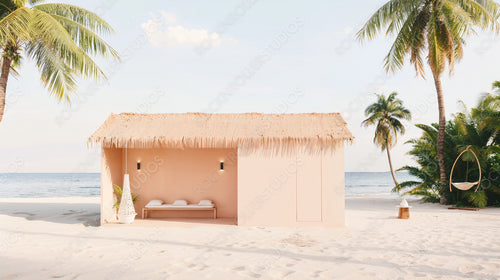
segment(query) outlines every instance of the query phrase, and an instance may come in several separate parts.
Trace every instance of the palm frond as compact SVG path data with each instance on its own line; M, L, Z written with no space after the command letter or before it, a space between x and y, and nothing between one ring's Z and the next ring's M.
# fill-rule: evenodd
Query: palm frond
M430 66L434 76L438 79L448 65L450 73L454 70L454 63L463 57L463 46L468 35L475 33L474 27L500 32L500 24L498 20L500 16L500 5L492 0L445 0L441 1L411 0L393 0L387 2L371 16L357 34L357 39L361 42L374 39L382 30L386 29L385 36L396 34L394 41L388 53L384 59L384 67L387 72L394 72L401 69L405 65L405 60L408 56L410 63L414 65L417 74L425 78L424 67L424 54L427 53L427 62Z
M23 7L14 10L4 17L0 19L0 42L6 43L7 42L15 42L18 40L26 40L30 38L30 23L32 16L32 12L30 9Z
M91 30L80 24L68 18L57 15L52 15L63 27L69 34L74 42L85 52L89 54L96 54L105 57L120 58L116 50L115 50L95 33Z
M19 7L24 7L26 4L26 0L10 0L16 7L21 8Z
M487 206L488 200L486 193L482 191L477 191L479 192L467 192L466 195L468 202L469 202L473 205L480 208L483 208Z
M64 100L69 102L70 98L69 93L75 91L77 86L74 76L75 72L66 63L55 50L51 48L43 41L39 41L35 43L28 44L26 50L28 54L35 62L41 74L41 80L44 86L48 88L50 93L54 95L59 100Z
M401 26L401 23L406 17L411 12L425 1L421 0L391 0L385 4L375 12L357 34L357 38L361 41L374 39L377 34L386 26L389 25L389 29L387 31L388 34L391 34Z
M443 73L446 65L445 60L446 55L443 51L442 47L444 43L440 41L442 39L439 33L441 29L440 26L441 23L438 19L439 16L436 11L433 11L430 18L428 28L428 32L427 39L429 46L428 59L428 63L434 74L439 76L442 72Z
M42 11L49 14L64 17L76 22L85 27L95 32L102 33L106 34L107 33L113 32L113 28L104 20L96 14L80 7L68 4L56 3L49 3L45 4L42 4L32 7L36 10Z
M496 32L500 32L500 25L498 21L500 10L499 4L494 1L490 0L454 0L454 2L461 7L464 11L468 13L470 18L474 24L478 26L482 29L490 29Z
M411 42L417 40L411 37L420 35L412 31L412 27L414 26L415 22L418 17L420 11L416 9L409 14L401 28L400 28L397 36L387 55L384 60L384 69L388 72L395 72L401 69L404 65L405 58L410 52L412 47Z
M51 15L39 10L33 10L32 29L32 33L39 35L36 39L31 40L27 43L30 55L35 58L37 65L42 71L42 80L52 94L60 100L70 101L68 92L74 92L76 88L76 84L74 79L74 75L95 79L106 78L103 71L99 67L82 48L79 47L71 35L60 22ZM48 54L53 56L49 58ZM100 45L101 48L106 46Z

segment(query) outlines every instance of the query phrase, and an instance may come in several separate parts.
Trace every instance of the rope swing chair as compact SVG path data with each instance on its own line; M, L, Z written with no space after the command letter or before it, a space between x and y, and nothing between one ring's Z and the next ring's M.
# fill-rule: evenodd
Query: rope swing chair
M477 186L475 190L476 193L478 189L480 184L481 178L481 167L478 158L472 149L470 149L471 145L467 146L465 150L461 152L455 161L451 170L449 188L450 186L450 193L452 190L452 185L456 188L463 191L466 191L477 185ZM453 172L456 164L461 156L467 151L471 152L476 160L478 166L479 172L479 177L478 181L472 182L453 182ZM467 166L466 181L467 179L468 168L468 164L467 162Z

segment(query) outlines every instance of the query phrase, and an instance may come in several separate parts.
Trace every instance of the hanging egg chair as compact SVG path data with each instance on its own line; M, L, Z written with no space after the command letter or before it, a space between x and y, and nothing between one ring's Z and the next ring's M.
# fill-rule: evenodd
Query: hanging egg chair
M450 191L451 193L452 189L452 185L456 188L463 191L466 191L472 188L477 185L477 186L475 190L476 193L478 189L480 184L481 178L481 167L478 159L476 155L472 149L470 149L471 145L467 146L465 150L461 152L455 161L451 170L450 177L450 185L449 183ZM467 151L471 152L474 157L476 160L478 166L479 172L479 178L477 181L473 182L453 182L453 174L455 166L461 156ZM467 173L466 176L467 178Z

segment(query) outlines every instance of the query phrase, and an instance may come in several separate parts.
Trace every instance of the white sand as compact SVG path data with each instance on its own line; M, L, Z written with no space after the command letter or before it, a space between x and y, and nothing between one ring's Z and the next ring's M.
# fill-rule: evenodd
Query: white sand
M191 224L167 222L145 222L130 226L118 225L95 227L99 209L99 198L4 199L0 199L0 279L232 279L470 279L500 279L500 209L486 209L476 212L449 210L442 206L411 201L411 220L397 220L396 200L373 197L347 198L346 228L330 229L243 228L229 225Z

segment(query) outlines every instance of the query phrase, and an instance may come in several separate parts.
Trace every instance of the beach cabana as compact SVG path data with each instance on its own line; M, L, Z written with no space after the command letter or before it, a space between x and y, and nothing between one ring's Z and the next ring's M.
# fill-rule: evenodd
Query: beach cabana
M141 213L143 208L153 199L169 203L179 200L185 200L190 203L211 200L217 208L217 219L233 219L237 225L252 226L344 226L344 143L354 139L339 113L271 114L248 113L236 114L175 113L169 114L143 114L123 113L111 115L89 139L89 145L100 145L102 149L101 162L101 224L115 221L113 184L122 184L125 170L129 173L132 193L139 195L139 199L135 204L136 212ZM154 211L147 215L153 218L213 218L213 213L206 211L183 211Z

